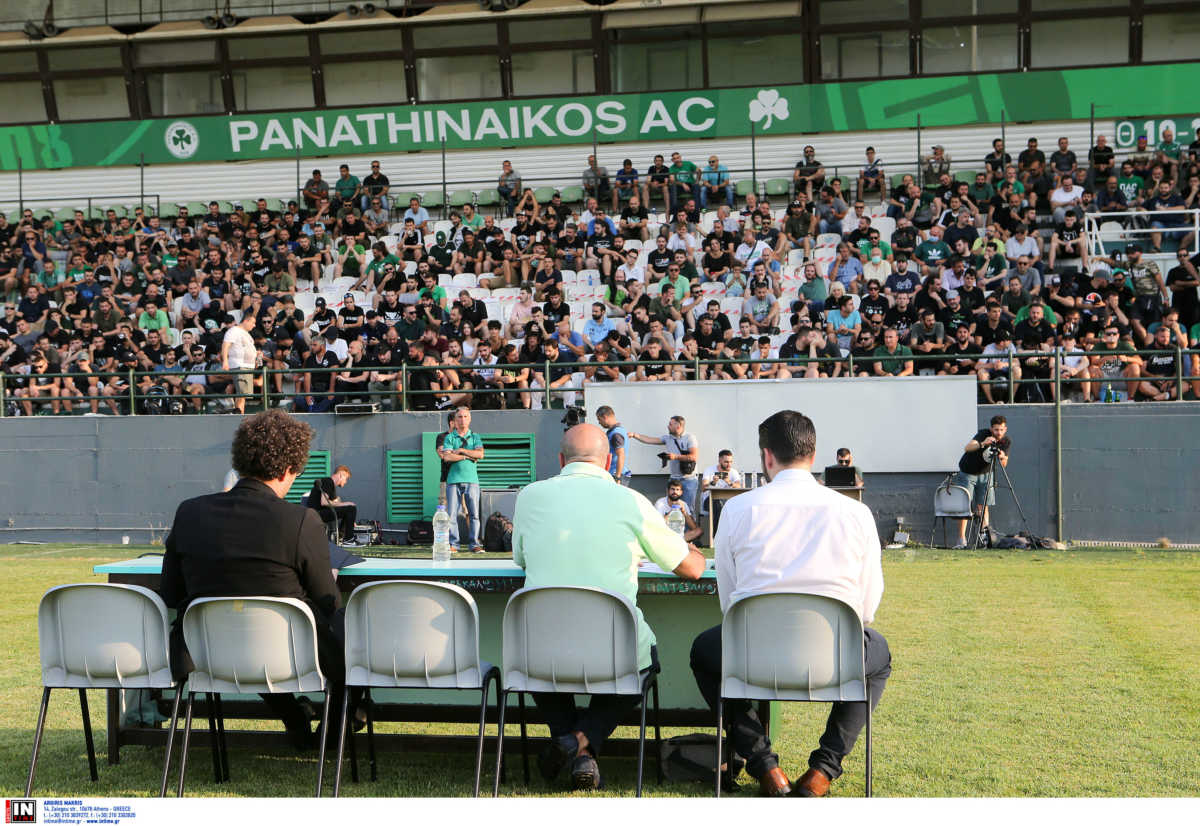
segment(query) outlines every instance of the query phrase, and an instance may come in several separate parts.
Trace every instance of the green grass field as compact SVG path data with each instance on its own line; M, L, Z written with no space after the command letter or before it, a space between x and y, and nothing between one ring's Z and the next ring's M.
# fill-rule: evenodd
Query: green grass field
M885 796L1193 796L1200 787L1200 662L1196 656L1200 610L1200 553L1185 551L999 551L957 552L911 549L885 552L886 591L876 624L893 650L893 673L875 719L875 794ZM0 547L8 597L0 607L0 660L6 689L0 697L0 792L11 797L23 790L40 692L35 613L40 596L49 585L93 579L92 565L137 554L140 548L48 545ZM108 767L103 760L104 703L98 691L91 702L100 755L100 783L89 783L76 696L65 691L54 694L38 773L37 794L45 796L141 796L157 790L162 748L126 747L119 766ZM194 747L188 781L190 794L243 796L312 795L316 757L284 752L231 751L233 783L213 786L207 749ZM458 795L470 793L470 758L384 752L378 784L343 784L343 795L400 796ZM776 746L791 777L801 773L822 726L827 707L786 704ZM607 758L600 761L610 795L632 795L633 761ZM861 742L833 790L839 797L862 794ZM705 786L650 784L646 794L704 795ZM469 727L384 725L382 731L466 732ZM530 787L506 785L505 794L555 794L537 779Z

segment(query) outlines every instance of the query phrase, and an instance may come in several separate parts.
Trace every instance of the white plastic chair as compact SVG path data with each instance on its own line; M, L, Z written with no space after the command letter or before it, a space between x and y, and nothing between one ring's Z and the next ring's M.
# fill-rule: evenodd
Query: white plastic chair
M196 693L205 692L214 696L209 707L216 703L221 757L227 769L219 702L219 694L287 693L320 692L325 694L322 708L316 796L321 797L330 699L327 683L318 663L316 624L310 608L300 600L291 598L252 597L197 598L187 607L183 620L183 635L195 668L188 677L185 722L177 795L182 798L185 782L193 706Z
M720 798L724 699L797 702L858 702L866 705L866 766L865 797L872 795L872 743L870 693L865 667L864 634L861 619L852 607L835 598L791 591L748 594L734 601L724 615L721 634L722 646L721 678L717 704L716 796Z
M502 624L503 656L502 680L503 690L499 699L499 727L494 795L498 795L503 746L507 695L516 692L521 702L521 735L524 778L529 783L529 770L523 699L527 692L635 695L641 696L637 776L637 797L642 792L648 693L653 695L658 779L662 780L657 667L651 667L644 675L639 672L636 609L626 597L599 588L554 586L518 589L507 602Z
M954 483L955 476L951 475L935 490L934 501L934 524L931 530L930 546L932 546L938 520L941 519L943 530L943 545L946 545L946 520L951 518L971 520L972 524L968 526L968 532L974 529L975 515L972 510L971 504L972 494L967 488Z
M99 780L86 691L90 689L165 689L178 688L171 676L167 606L155 592L141 586L99 583L82 583L57 586L44 593L38 608L39 645L43 690L25 793L31 795L49 700L52 688L78 689L91 781ZM161 788L165 792L175 728L173 724L169 731ZM173 718L177 718L181 693L176 690Z
M448 689L481 691L480 715L474 781L474 796L479 794L489 684L495 680L497 702L500 698L500 668L480 659L478 609L471 595L459 586L441 582L398 580L368 583L356 588L347 601L345 627L346 686L364 687L368 702L372 688L403 689ZM339 796L345 742L347 735L349 690L343 695L334 796ZM373 732L369 701L367 724L371 780L377 779Z
M816 241L817 247L836 247L837 244L841 243L842 239L840 235L836 233L822 233L817 236Z

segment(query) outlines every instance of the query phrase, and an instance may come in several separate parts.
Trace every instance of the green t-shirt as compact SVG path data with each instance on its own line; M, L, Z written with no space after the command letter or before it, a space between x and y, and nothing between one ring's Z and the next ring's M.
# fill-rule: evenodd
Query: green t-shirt
M394 265L398 269L402 268L402 263L400 258L392 253L388 253L381 259L373 260L369 263L367 268L368 272L377 274L382 272L385 265L390 264Z
M1156 148L1158 152L1162 153L1168 158L1175 160L1179 160L1182 152L1182 147L1177 141L1167 141L1163 140L1158 143Z
M465 459L450 464L447 476L447 484L479 484L477 466L477 460ZM472 431L468 430L465 436L461 436L453 429L446 437L443 443L443 450L453 450L461 448L472 450L478 450L484 448L479 436Z
M858 248L861 253L869 259L872 247L872 243L866 239L858 241ZM882 253L884 260L893 254L892 248L888 242L880 241L878 244L873 246L878 246Z
M446 299L447 295L445 289L439 285L431 289L427 288L423 288L419 291L418 296L423 297L427 294L432 295L435 305L441 306Z
M354 246L354 255L347 256L342 268L342 275L349 276L351 275L356 276L360 274L360 264L357 256L361 256L365 251L365 246L356 243ZM340 245L337 250L339 257L346 253L347 249L345 245Z
M824 301L828 295L828 285L826 279L819 276L805 282L800 288L800 293L807 301Z
M339 177L335 180L334 189L338 196L343 200L351 198L355 193L360 185L360 179L353 175L351 175L345 178Z
M60 270L56 269L52 271L46 269L38 275L38 281L47 289L53 289L65 281L66 275Z
M972 183L968 189L968 196L978 205L984 205L994 197L996 193L993 187L989 182L981 186Z
M894 354L889 354L885 345L878 345L872 354L885 373L896 375L903 371L905 362L913 359L912 349L904 345L898 345Z
M914 253L915 257L924 263L931 265L943 261L948 260L952 254L950 247L944 241L939 241L927 240L918 245Z
M689 161L682 161L678 164L673 164L669 169L678 183L691 184L695 183L696 178L697 166L693 163Z
M471 229L477 232L480 229L484 226L484 220L483 216L476 212L471 218L463 218L463 226Z
M69 280L76 283L84 281L86 275L91 269L85 266L81 268L68 270L66 275Z
M1125 197L1126 201L1131 203L1139 197L1144 185L1144 181L1142 177L1136 175L1129 177L1119 177L1117 183L1118 188Z

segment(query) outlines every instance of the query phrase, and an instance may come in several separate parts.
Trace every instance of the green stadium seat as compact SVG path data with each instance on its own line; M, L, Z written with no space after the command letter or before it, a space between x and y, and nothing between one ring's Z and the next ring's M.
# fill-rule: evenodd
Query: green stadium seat
M899 173L891 175L890 181L891 179L891 186L894 187L899 186L903 180L905 173Z
M545 204L551 200L555 191L558 191L553 187L539 187L534 189L534 196L540 204Z
M281 212L286 208L286 202L280 198L267 198L267 208L272 211Z
M189 215L193 217L205 214L207 213L207 203L196 201L186 203L189 213Z
M567 186L559 189L563 201L567 203L580 203L583 201L584 193L582 186Z
M767 180L765 185L767 195L788 195L791 181L786 178L772 178Z
M497 206L500 202L499 192L494 188L482 189L477 194L476 207Z
M753 188L754 181L750 179L736 181L735 192L737 196L744 197L754 191Z
M62 207L54 210L53 215L55 220L60 222L73 220L76 207Z
M440 207L444 205L443 191L439 189L424 191L420 196L422 201L422 205L427 208Z
M971 184L974 183L976 175L984 170L959 170L954 173L954 180L964 182Z
M412 198L417 198L424 205L428 206L422 198L421 193L413 191L411 192L407 191L398 193L392 197L392 202L393 206L399 209L407 209Z
M841 176L835 179L841 182L842 192L848 196L852 197L852 185L857 181L845 176Z
M451 207L460 207L468 203L473 203L475 194L472 190L455 190L448 193L448 205Z

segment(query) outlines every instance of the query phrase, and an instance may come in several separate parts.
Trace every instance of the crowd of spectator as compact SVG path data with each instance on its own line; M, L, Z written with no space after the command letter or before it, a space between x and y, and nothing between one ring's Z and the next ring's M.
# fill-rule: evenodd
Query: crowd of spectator
M297 199L273 210L266 201L157 216L143 210L61 220L26 209L15 223L0 214L0 359L9 414L85 410L117 413L151 400L155 412L196 410L230 395L225 407L243 410L247 396L321 412L343 399L373 399L394 407L403 389L407 408L539 406L547 388L577 392L599 382L969 374L978 376L982 401L1008 401L1010 380L1019 380L1016 400L1053 400L1055 366L1076 398L1174 399L1182 384L1200 398L1200 358L1184 352L1200 335L1199 281L1189 210L1200 208L1200 132L1186 148L1169 135L1120 161L1101 135L1082 164L1063 137L1048 159L1033 138L1013 162L1002 141L965 176L942 146L935 146L917 174L890 177L872 147L855 179L830 174L806 145L780 208L753 191L739 201L730 171L712 154L703 168L675 152L656 156L641 174L627 158L613 175L591 155L581 176L586 197L569 205L558 190L543 204L507 160L496 180L499 217L467 205L435 219L417 198L398 205L377 160L362 180L344 163L332 185L315 169ZM1106 213L1150 240L1098 253L1084 232L1084 213ZM1154 256L1166 247L1176 264L1161 269Z

